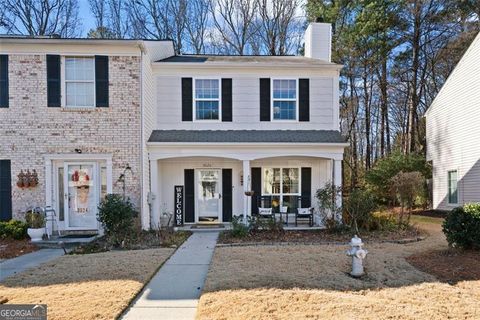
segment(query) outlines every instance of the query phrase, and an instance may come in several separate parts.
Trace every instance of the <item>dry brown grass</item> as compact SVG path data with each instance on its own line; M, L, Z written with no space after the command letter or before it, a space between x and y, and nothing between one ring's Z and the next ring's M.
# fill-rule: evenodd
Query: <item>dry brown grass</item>
M239 247L217 248L212 263L197 314L198 319L351 319L442 319L446 318L465 319L480 319L480 281L467 281L452 285L440 282L432 275L417 270L406 261L406 257L414 253L447 248L447 244L440 230L440 224L421 224L432 235L423 241L404 245L398 244L367 244L368 255L366 265L368 275L362 279L354 279L347 275L351 264L345 253L347 246L314 245Z
M4 298L9 299L7 303L22 304L20 303L48 304L48 319L113 319L121 313L162 263L173 253L174 249L163 248L157 249L126 251L115 251L85 255L70 255L64 256L42 265L6 279L0 285L0 300Z

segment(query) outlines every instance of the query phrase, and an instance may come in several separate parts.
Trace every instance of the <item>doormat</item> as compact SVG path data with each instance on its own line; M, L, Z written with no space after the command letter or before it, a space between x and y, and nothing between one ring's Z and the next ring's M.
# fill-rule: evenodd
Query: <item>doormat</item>
M213 229L222 228L226 227L222 224L197 224L199 225L194 225L190 228L193 229Z

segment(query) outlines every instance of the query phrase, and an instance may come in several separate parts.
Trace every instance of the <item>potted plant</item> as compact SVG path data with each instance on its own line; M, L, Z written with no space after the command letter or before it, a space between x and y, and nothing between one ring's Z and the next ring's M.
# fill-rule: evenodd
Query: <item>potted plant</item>
M29 227L27 230L27 232L32 242L36 242L41 241L45 230L44 228L44 224L45 220L43 214L34 212L32 211L28 211L30 212L27 212L25 217L27 223Z

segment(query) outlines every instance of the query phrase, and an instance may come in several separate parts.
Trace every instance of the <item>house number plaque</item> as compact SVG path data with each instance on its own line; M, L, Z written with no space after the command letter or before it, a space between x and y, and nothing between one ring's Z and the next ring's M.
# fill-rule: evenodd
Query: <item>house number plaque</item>
M184 187L182 186L175 186L174 189L174 197L175 195L174 204L174 217L175 225L178 226L182 226L183 224L184 207L183 198L184 196L183 191Z

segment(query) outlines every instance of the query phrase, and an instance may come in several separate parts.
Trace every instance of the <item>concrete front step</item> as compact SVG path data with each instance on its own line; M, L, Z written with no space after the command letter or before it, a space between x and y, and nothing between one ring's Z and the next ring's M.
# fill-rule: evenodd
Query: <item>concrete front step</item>
M88 237L75 237L74 235L70 235L66 237L60 237L56 236L49 239L46 239L35 243L38 247L43 248L72 248L84 244L91 242L99 237L98 233L92 235L88 235Z

